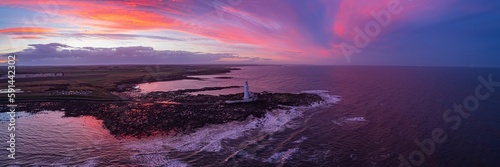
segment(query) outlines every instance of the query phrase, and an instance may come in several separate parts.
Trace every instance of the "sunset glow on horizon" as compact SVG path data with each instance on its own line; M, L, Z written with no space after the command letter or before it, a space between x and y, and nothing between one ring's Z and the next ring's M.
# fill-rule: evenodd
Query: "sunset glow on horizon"
M496 66L500 65L500 49L498 39L500 39L500 3L492 0L469 1L461 0L443 0L438 2L429 0L294 0L214 0L114 1L70 1L66 0L28 1L5 0L0 3L0 11L2 18L0 24L0 55L17 53L21 63L28 65L74 64L139 64L162 63L166 64L229 63L274 64L345 64L378 65L407 65ZM114 48L123 48L125 52L119 52Z

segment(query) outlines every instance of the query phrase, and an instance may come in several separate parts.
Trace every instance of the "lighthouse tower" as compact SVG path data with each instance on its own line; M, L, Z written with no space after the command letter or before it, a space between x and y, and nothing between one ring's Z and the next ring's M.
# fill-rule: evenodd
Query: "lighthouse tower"
M248 81L246 81L244 87L244 95L243 100L247 100L250 99L249 87L248 86Z
M227 100L226 102L227 104L242 103L246 103L251 102L257 100L257 96L253 97L253 96L249 91L248 81L246 81L244 87L244 96L242 100Z

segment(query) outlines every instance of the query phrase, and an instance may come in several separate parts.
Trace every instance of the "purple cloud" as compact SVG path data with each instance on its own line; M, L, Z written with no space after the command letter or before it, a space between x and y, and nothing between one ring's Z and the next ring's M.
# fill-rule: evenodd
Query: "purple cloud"
M263 59L256 57L242 57L236 54L230 53L208 53L181 51L163 50L155 50L151 47L138 46L109 48L89 47L74 47L58 43L50 43L48 44L31 44L30 47L19 52L14 53L19 60L19 64L24 65L82 65L105 64L203 64L226 63L222 59L233 59L240 60L235 63L254 63L260 61L266 61L269 59ZM3 55L5 58L7 55Z

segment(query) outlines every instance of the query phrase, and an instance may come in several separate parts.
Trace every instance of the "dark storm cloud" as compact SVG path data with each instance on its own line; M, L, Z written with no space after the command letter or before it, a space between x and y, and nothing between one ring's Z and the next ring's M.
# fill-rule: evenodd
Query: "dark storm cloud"
M51 43L47 44L32 44L25 50L15 53L19 60L21 65L75 65L98 64L197 64L220 63L221 59L226 58L239 59L243 61L254 62L260 59L252 57L241 57L236 54L228 53L208 53L181 51L159 50L155 50L151 47L138 46L122 47L109 48L89 47L74 47L58 43Z

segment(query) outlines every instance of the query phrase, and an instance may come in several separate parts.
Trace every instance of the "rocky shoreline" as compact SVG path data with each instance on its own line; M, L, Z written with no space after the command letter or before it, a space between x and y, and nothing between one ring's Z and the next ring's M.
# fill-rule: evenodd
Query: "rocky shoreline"
M220 124L235 121L240 121L244 120L251 115L258 118L263 117L265 113L272 110L298 106L307 106L324 100L319 95L304 93L295 94L291 93L270 93L266 92L254 93L254 95L258 96L258 100L249 103L225 104L225 100L232 100L241 99L243 93L236 94L215 96L209 95L193 95L188 93L201 91L226 89L239 87L237 86L231 86L227 87L213 87L198 89L191 89L163 92L152 92L135 98L131 101L101 102L64 101L44 102L18 103L18 111L27 111L35 113L41 111L47 110L56 111L64 111L66 117L92 116L103 121L103 126L110 131L111 134L117 137L124 137L131 136L139 138L160 134L168 134L189 133L193 132L197 129L212 124Z

